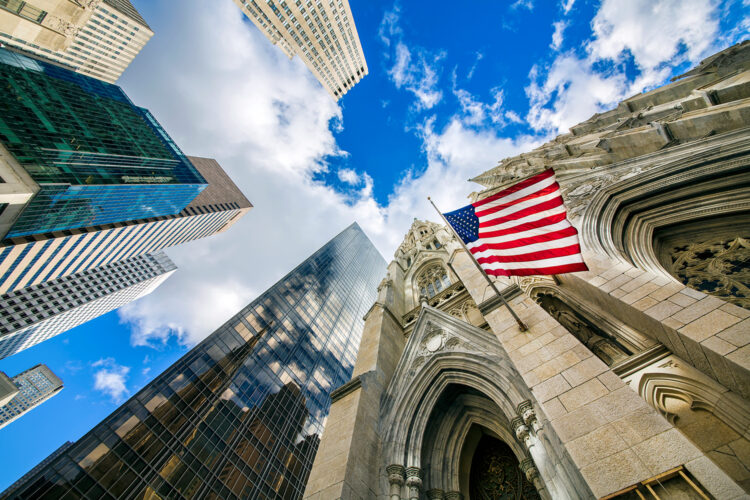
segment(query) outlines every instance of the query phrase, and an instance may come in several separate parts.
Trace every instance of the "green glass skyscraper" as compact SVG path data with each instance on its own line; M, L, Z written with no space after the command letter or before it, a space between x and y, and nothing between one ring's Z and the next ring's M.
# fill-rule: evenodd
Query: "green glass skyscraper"
M330 392L350 380L363 329L363 317L376 298L378 283L385 274L386 263L356 223L344 230L180 359L86 435L3 494L1 498L58 499L62 498L217 499L301 499L330 405Z
M0 48L0 175L6 183L19 186L6 204L0 196L0 239L74 229L81 227L177 214L206 187L205 181L148 111L133 104L119 87L74 72L65 68ZM29 200L18 200L18 193L27 188Z

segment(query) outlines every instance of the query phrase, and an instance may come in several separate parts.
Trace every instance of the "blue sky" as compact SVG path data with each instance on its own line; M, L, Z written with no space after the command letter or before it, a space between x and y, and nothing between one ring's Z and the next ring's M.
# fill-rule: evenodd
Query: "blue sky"
M6 487L68 439L74 441L226 319L355 219L389 260L414 217L434 218L424 197L431 194L446 210L466 204L466 195L480 187L465 180L493 166L502 158L524 152L633 94L662 84L712 53L748 36L750 0L517 1L477 0L470 10L458 2L439 0L429 2L350 0L370 73L339 102L332 101L297 58L290 61L246 20L231 0L179 0L180 10L173 0L132 0L156 34L119 81L134 103L149 108L187 154L216 158L256 207L227 233L167 251L180 270L150 296L0 362L0 370L13 375L37 363L46 363L65 381L61 394L0 431L3 454L0 489Z

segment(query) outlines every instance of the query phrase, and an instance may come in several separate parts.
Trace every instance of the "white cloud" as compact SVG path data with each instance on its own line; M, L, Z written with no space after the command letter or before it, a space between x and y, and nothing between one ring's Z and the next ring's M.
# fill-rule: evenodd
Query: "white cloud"
M518 0L511 5L511 9L515 9L524 8L529 10L529 11L533 10L534 5L533 0Z
M442 98L442 92L438 87L440 62L444 56L441 52L435 55L418 48L411 50L400 40L396 45L395 56L395 65L387 72L398 89L403 88L416 96L418 109L430 109L439 103Z
M573 125L587 119L593 114L615 103L623 97L627 88L626 79L623 74L601 74L594 70L588 62L577 57L572 52L557 56L540 84L539 70L536 65L529 74L531 82L526 91L529 98L530 108L527 118L528 123L537 130L548 130L564 133Z
M558 21L553 23L554 31L552 37L552 41L550 47L554 50L559 50L562 45L564 37L564 30L567 28L568 24L566 21Z
M94 374L94 389L102 392L109 396L115 403L119 403L129 392L126 386L127 378L130 368L126 366L118 365L113 358L103 358L91 364L93 368L100 368Z
M355 219L389 261L414 217L438 219L425 199L429 195L447 209L464 205L471 186L465 180L495 165L499 159L532 148L532 141L501 138L493 131L479 130L464 123L461 114L439 129L430 119L419 129L428 161L423 171L406 171L384 207L372 198L373 179L365 172L359 173L360 182L354 192L341 193L311 180L314 171L327 168L326 157L341 154L330 130L341 117L339 109L298 59L290 61L252 26L242 20L239 10L229 1L209 5L199 0L184 0L190 4L176 11L164 5L160 18L169 18L131 66L121 83L135 102L150 109L187 154L215 157L256 207L225 233L167 250L180 269L151 295L120 309L120 318L131 325L131 344L159 345L173 335L183 344L194 345ZM187 45L197 47L189 54L180 49ZM222 25L222 38L216 38L216 25ZM501 102L499 90L493 102Z
M387 50L385 58L393 63L392 67L387 71L391 80L397 88L409 91L417 98L416 105L419 110L431 109L442 100L442 92L438 87L442 59L446 56L443 52L433 53L419 47L409 48L403 41L403 32L399 26L400 14L399 7L395 6L391 11L387 11L384 16L379 28L379 35L382 42L386 45Z
M526 90L531 105L527 120L536 130L549 130L564 133L570 126L587 119L593 114L610 108L622 99L662 83L671 73L674 67L687 61L694 63L729 42L723 39L717 45L719 21L717 1L709 0L632 0L628 2L604 0L592 22L592 39L585 45L583 57L572 50L558 54L551 64L534 66L530 74L530 83ZM552 48L558 50L562 44L565 25L555 24ZM635 78L628 79L623 66L631 59L638 72ZM562 5L566 13L574 3L570 1Z
M362 180L355 170L347 168L342 168L337 171L337 175L340 181L348 184L354 186L360 184Z
M620 60L628 52L634 59L636 65L645 70L654 69L679 55L679 59L698 62L711 47L717 33L719 24L717 13L718 2L710 0L632 0L625 2L614 0L604 0L591 25L595 37L589 48L592 60Z
M563 12L566 14L568 14L572 8L575 2L575 0L563 0L562 4Z
M487 103L481 101L475 96L466 90L455 88L455 73L454 76L454 88L453 93L457 98L463 114L462 122L468 125L478 126L487 121L495 125L504 125L504 116L503 107L504 95L502 89L498 88L491 89L491 94L492 100Z

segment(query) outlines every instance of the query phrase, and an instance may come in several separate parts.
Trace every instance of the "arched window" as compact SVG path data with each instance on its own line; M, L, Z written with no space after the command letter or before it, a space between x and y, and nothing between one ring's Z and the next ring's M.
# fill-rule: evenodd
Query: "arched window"
M445 269L440 264L436 264L427 268L421 272L417 279L417 284L421 295L426 295L430 298L451 285L450 280Z
M406 262L407 268L410 267L412 262L411 257L407 257L407 258Z
M436 250L437 249L441 248L441 246L440 242L436 239L432 242Z

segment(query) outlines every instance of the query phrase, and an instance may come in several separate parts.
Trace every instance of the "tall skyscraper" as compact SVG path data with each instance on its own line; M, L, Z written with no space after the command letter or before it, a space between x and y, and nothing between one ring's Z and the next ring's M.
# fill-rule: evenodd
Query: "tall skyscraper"
M207 181L209 185L178 214L159 217L92 226L37 235L12 238L0 243L0 294L4 294L104 265L146 254L189 241L209 236L224 231L249 211L252 205L215 160L190 156L190 162Z
M176 265L162 252L142 255L108 264L26 288L0 296L0 359L14 354L151 293L176 270Z
M68 0L31 0L21 1L8 0L0 3L0 41L53 61L65 64L77 72L111 83L115 82L153 35L147 23L128 0L90 0L86 2L72 2Z
M301 498L329 409L331 391L349 380L363 330L363 318L376 296L376 287L385 272L385 262L356 223L344 230L180 359L97 426L32 476L4 493L4 498L58 499L68 495L78 498L128 497L137 498Z
M0 109L4 110L0 124L0 176L8 182L3 193L11 192L8 201L1 195L0 227L10 227L5 237L10 238L146 218L178 214L206 187L206 182L148 111L133 104L119 87L71 71L67 69L0 48L0 85L4 90L0 95ZM19 201L24 193L31 199L27 202Z
M369 72L367 66L348 0L329 0L325 1L299 0L280 1L270 0L233 0L270 41L281 48L290 59L296 54L302 59L307 67L333 97L339 99L345 94Z
M18 391L17 395L6 404L0 407L0 429L58 393L63 387L63 382L45 365L39 364L11 378Z

